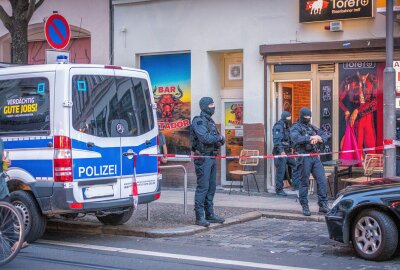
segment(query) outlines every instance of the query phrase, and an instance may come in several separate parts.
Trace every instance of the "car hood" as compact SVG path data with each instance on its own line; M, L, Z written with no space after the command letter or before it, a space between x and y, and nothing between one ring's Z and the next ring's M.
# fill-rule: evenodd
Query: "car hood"
M381 178L363 182L355 185L350 186L341 191L338 195L338 196L342 195L346 195L365 191L369 191L378 190L381 192L385 189L390 189L394 187L400 187L400 177L395 177L393 178Z

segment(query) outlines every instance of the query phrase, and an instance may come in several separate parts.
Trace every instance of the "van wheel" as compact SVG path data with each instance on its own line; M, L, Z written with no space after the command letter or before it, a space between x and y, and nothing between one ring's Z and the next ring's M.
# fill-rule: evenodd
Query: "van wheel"
M353 227L352 238L353 246L358 256L368 260L373 260L380 261L389 259L395 253L398 243L398 229L394 221L387 215L376 210L371 209L369 210L365 210L359 214L355 220Z
M25 191L19 190L11 193L10 196L11 202L20 212L23 218L23 222L25 226L25 240L29 242L33 242L42 237L45 231L47 223L47 217L42 214L38 204L33 196L29 193Z
M121 214L111 214L104 216L96 216L99 221L105 225L121 225L127 222L131 217L133 213L133 207L131 207L127 209L129 210Z

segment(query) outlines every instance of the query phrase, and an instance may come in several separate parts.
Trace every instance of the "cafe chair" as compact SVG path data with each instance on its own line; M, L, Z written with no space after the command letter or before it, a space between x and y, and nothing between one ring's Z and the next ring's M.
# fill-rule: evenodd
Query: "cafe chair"
M374 173L379 173L380 177L382 177L383 173L383 163L384 159L382 154L366 154L365 157L363 165L364 171L364 176L365 176L371 180Z
M254 181L257 188L257 191L260 192L256 178L257 170L255 170L257 167L259 163L259 159L257 158L246 158L246 156L258 156L259 154L259 150L248 150L244 149L240 151L240 156L245 158L240 158L238 163L242 166L243 170L237 170L229 171L229 174L238 176L240 177L241 187L243 186L244 182L244 177L246 177L247 187L248 191L248 195L250 196L249 181L248 177L252 177ZM230 191L229 194L231 194L232 184L233 186L233 181L231 181Z
M384 162L383 154L366 154L363 161L363 176L361 177L345 179L341 179L342 182L345 182L349 184L354 184L361 183L366 181L370 181L375 173L379 173L380 178L381 177L383 176L383 172Z

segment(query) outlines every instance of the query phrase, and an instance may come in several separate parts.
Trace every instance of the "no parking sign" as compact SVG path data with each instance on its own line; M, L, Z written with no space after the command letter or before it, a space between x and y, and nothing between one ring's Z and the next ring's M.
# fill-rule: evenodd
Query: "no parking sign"
M46 20L45 27L45 33L46 39L50 46L54 48L55 49L59 49L59 50L63 49L68 45L70 38L71 34L69 25L66 19L62 16L58 14L53 14Z

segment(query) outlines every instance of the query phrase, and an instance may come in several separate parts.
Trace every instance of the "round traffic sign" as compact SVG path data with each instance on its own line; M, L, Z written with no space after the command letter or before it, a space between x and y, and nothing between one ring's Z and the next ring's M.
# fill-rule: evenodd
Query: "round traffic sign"
M69 25L66 19L62 16L58 14L53 14L46 20L45 27L45 33L46 39L50 46L54 48L55 49L63 49L68 45L70 38L71 34Z

